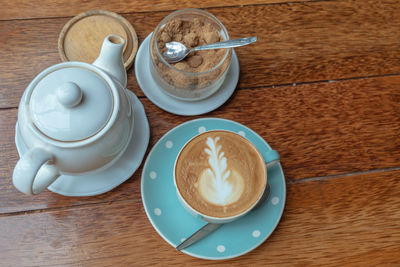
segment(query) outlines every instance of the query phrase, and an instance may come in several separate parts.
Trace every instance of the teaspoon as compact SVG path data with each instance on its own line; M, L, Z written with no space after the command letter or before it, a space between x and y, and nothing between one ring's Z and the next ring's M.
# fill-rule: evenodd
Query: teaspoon
M176 250L180 251L180 250L184 249L213 232L217 229L223 225L224 224L218 223L206 223L206 224L181 243L181 244L176 247ZM270 186L268 183L263 194L258 202L252 209L252 211L257 209L259 208L265 203L269 196L270 192Z
M247 45L253 43L257 41L257 37L246 37L248 38L243 38L230 40L216 43L199 46L195 47L191 49L187 49L185 45L179 42L174 41L166 43L165 45L168 50L163 53L165 60L169 63L174 63L178 62L182 60L190 53L195 51L204 50L224 48L229 48L242 46Z

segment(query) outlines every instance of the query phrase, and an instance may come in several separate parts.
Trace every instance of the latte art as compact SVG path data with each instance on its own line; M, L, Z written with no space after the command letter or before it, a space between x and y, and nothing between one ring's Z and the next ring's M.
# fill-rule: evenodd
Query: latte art
M207 146L204 150L209 156L208 162L210 167L206 169L200 174L198 186L200 193L205 200L214 204L222 206L233 203L239 199L244 189L244 184L243 179L238 172L228 169L226 156L225 158L223 150L221 152L222 146L217 144L220 137L216 137L215 139L208 137L206 142Z
M262 194L266 185L266 171L264 161L258 151L250 142L240 135L231 132L219 130L215 131L206 132L197 136L188 142L180 153L176 161L175 168L175 182L179 193L186 203L194 209L202 214L209 216L222 218L234 216L247 210L256 203Z

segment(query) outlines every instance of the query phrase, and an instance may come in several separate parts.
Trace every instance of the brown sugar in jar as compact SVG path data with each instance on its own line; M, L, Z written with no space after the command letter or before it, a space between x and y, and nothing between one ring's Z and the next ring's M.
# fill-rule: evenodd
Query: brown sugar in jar
M179 19L172 20L162 28L159 34L157 42L161 54L166 51L165 43L173 41L177 41L182 43L189 49L199 46L218 42L222 41L222 37L218 32L216 28L211 25L211 23L205 23L196 18L192 21L187 21ZM211 50L207 50L192 52L183 60L177 63L172 64L174 67L183 71L192 72L204 72L216 66L222 59L227 50L224 49L215 49Z
M229 39L226 30L219 20L206 11L198 10L183 10L172 13L161 22L154 33L150 43L151 67L152 75L156 81L165 92L172 96L186 100L196 100L204 98L216 91L222 84L231 61L232 53L232 49L218 49L198 51L190 53L184 60L176 63L168 64L161 56L166 50L165 44L172 41L178 41L182 43L189 49L197 46L219 42ZM180 16L180 12L185 13L184 16Z

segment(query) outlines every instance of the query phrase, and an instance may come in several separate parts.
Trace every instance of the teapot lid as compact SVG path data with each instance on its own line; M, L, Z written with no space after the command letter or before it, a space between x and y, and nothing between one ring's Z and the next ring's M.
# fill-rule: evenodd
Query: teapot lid
M55 65L39 75L32 88L29 100L29 111L33 124L44 134L49 137L58 141L70 142L83 140L92 136L99 132L107 124L113 112L114 100L112 91L109 83L103 74L90 65L85 63L72 62Z

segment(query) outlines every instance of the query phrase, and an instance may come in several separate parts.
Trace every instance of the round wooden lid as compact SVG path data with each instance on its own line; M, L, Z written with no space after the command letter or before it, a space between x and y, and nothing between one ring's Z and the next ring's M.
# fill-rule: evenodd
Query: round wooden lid
M58 43L58 47L61 59L64 61L78 61L90 63L93 63L99 54L105 37L110 34L117 34L124 38L126 42L123 52L123 57L125 68L129 69L132 64L138 48L138 41L136 33L132 25L123 17L113 12L100 10L93 10L79 14L66 23L59 36Z

